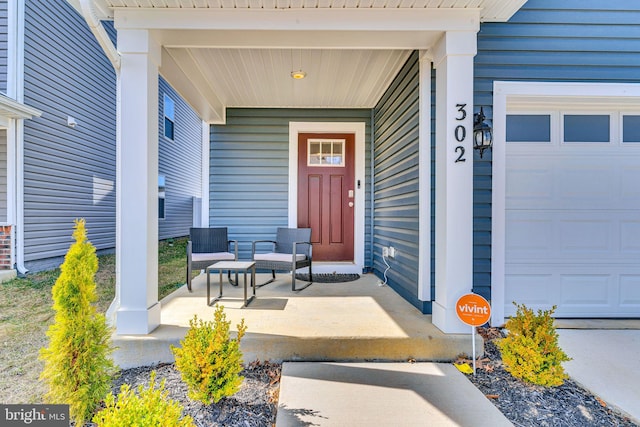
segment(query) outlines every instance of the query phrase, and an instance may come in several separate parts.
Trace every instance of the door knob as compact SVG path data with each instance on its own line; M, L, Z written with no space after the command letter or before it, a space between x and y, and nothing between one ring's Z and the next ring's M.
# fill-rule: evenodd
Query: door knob
M349 204L349 207L353 207L354 205L354 203L353 202L349 202L348 206Z

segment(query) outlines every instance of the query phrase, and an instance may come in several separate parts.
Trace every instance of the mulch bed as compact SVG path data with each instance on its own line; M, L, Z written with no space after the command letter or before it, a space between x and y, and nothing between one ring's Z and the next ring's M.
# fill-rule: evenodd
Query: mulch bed
M516 426L529 426L542 427L551 426L574 427L594 427L615 426L636 427L637 425L611 408L603 401L581 387L569 378L562 386L549 388L527 384L511 376L503 367L499 350L493 340L502 337L502 332L494 328L479 328L479 332L485 340L485 354L477 364L476 376L468 375L468 379Z
M127 383L134 389L141 384L148 387L151 371L155 370L157 375L156 384L165 379L165 390L169 392L168 398L179 402L184 408L184 414L190 415L199 427L227 426L232 427L269 427L275 425L281 368L281 364L266 362L252 362L241 373L245 378L239 392L232 396L222 399L217 403L207 405L191 400L187 396L187 387L181 379L180 374L175 368L174 364L164 364L156 366L135 368L123 370L115 382L113 388L114 393L119 392L121 384Z

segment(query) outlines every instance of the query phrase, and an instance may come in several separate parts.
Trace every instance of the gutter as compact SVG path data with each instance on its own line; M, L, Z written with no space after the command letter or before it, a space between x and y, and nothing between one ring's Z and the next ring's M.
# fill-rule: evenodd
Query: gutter
M94 4L92 0L79 0L79 2L81 13L88 25L94 36L98 42L117 73L119 73L121 66L121 61L120 56L107 33L96 14Z

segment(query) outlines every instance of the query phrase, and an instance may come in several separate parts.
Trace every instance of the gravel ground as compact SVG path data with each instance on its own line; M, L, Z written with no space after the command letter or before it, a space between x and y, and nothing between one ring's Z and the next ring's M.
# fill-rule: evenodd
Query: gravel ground
M121 384L128 383L134 389L140 384L148 385L151 371L156 370L158 382L166 379L165 390L169 392L169 398L178 401L184 406L184 413L192 416L197 426L202 427L224 426L235 427L269 427L275 424L281 365L265 362L251 364L245 368L241 375L245 377L240 391L233 396L221 399L217 404L207 405L188 399L186 386L182 381L179 373L171 363L152 367L143 367L124 370L114 384L114 392L119 391Z
M614 426L637 427L632 421L608 407L606 403L582 388L569 378L562 386L548 388L527 384L512 377L503 367L499 350L492 340L501 336L501 331L494 329L479 328L479 332L485 339L485 355L481 363L477 364L476 376L468 375L469 380L492 401L497 408L516 426L527 426L544 427L551 426L574 427L597 427Z

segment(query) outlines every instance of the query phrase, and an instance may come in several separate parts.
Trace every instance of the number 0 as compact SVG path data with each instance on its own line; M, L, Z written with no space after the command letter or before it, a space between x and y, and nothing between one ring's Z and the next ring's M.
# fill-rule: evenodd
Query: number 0
M466 129L464 126L460 125L458 125L455 129L455 138L458 142L462 142L465 140L466 136Z

